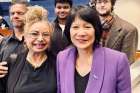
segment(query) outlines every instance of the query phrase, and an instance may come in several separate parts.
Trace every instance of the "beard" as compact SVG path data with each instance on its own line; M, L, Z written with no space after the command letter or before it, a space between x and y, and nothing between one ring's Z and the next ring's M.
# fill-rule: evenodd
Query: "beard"
M106 11L105 13L99 13L100 16L103 17L109 16L111 13L110 11Z

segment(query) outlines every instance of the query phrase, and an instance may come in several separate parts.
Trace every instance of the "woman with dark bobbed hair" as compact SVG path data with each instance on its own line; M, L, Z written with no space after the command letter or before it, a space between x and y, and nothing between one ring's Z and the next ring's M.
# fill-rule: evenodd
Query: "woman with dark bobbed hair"
M129 63L127 58L125 54L114 50L103 47L100 46L100 40L102 33L102 29L100 21L98 14L95 9L93 9L87 6L79 6L72 8L66 24L65 33L69 41L72 43L71 46L64 50L60 52L59 53L57 57L57 77L58 93L131 93L130 73L129 68Z

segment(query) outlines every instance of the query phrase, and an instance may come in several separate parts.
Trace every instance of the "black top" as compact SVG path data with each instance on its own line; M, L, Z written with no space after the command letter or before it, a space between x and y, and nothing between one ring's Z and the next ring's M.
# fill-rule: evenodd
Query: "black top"
M56 57L54 56L49 52L47 52L48 57L46 61L39 67L35 69L26 59L27 53L29 52L21 53L20 53L16 59L16 61L11 64L10 63L10 67L8 75L7 88L7 92L5 93L55 93L57 92L56 73Z
M41 67L35 69L30 63L26 61L22 71L21 72L20 76L15 87L14 93L56 93L56 75L55 66L53 66L49 65L49 62L51 62L51 59L47 60L40 66Z
M75 93L85 93L85 92L89 78L89 74L91 73L89 73L83 77L76 71L78 70L75 70Z

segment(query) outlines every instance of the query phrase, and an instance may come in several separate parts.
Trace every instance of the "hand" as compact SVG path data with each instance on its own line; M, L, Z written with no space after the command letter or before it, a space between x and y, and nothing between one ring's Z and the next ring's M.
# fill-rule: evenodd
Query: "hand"
M0 62L0 78L1 78L5 77L8 72L8 67L6 66L7 64L7 62L3 61L4 62Z

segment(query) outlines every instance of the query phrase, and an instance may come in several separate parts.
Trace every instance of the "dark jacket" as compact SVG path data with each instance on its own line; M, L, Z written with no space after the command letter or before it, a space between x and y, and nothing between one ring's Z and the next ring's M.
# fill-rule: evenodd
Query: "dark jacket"
M14 57L10 56L9 57L5 59L5 58L4 56L5 61L9 62L8 63L7 67L8 65L8 75L7 73L6 77L2 78L0 78L0 93L9 93L7 91L11 90L10 91L10 93L14 93L12 89L14 87L16 83L16 81L17 81L23 66L24 66L24 63L25 57L27 53L23 53L25 54L22 54L22 56L19 55L18 57L18 55ZM14 77L9 77L10 74L14 74L11 76L16 76ZM10 87L11 89L8 89L9 86L12 86ZM23 60L20 62L18 61ZM13 67L14 65L14 69Z
M23 51L25 50L23 49L25 49L23 44L23 40L21 41L18 40L15 36L16 35L11 35L13 36L5 37L4 37L0 43L0 62L3 61L8 61L9 63L8 59L9 61L9 57L14 55L15 56L19 53ZM6 93L4 86L5 88L6 86L6 78L0 78L0 93Z
M21 52L22 51L24 51L25 47L24 46L24 42L23 44L24 40L23 38L20 42L19 38L18 40L14 34L13 35L8 37L4 37L0 43L0 63L2 60L6 60L11 54L17 54Z
M120 18L116 15L114 13L114 21L110 29L110 33L108 38L107 41L106 47L117 50L118 51L126 53L126 54L129 59L131 65L135 60L135 55L138 43L138 32L136 28L136 27L124 20Z
M52 38L51 48L50 48L54 55L57 55L59 51L60 51L66 48L69 44L69 43L65 35L63 34L62 36L62 31L61 27L60 27L57 19L51 24L53 24L54 30Z

